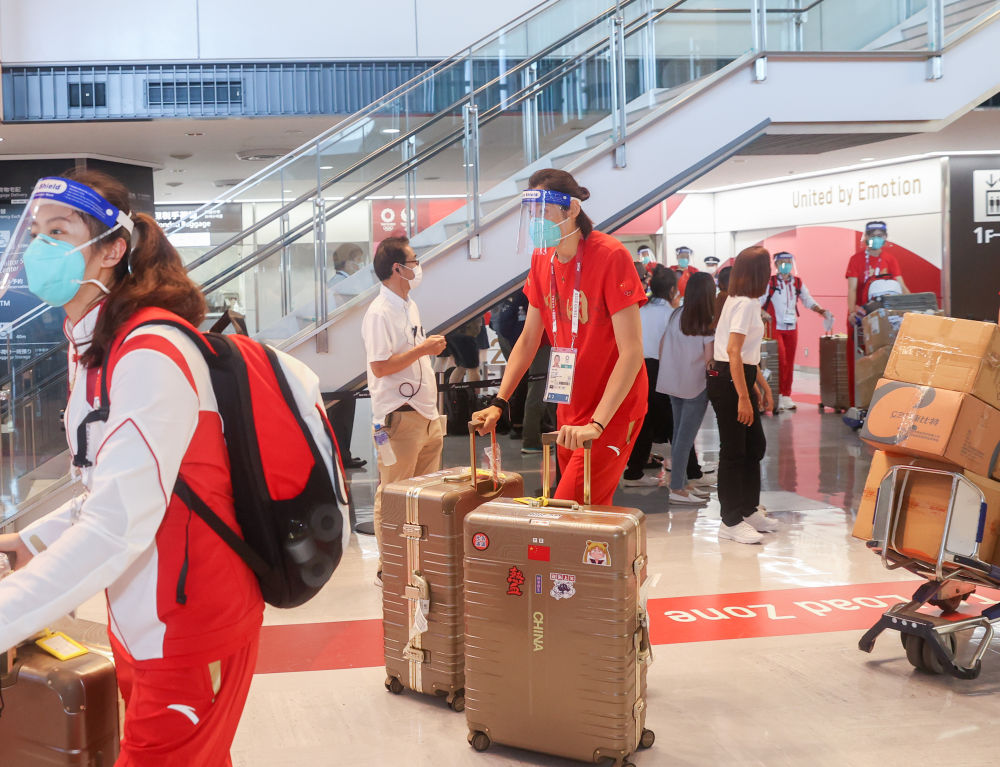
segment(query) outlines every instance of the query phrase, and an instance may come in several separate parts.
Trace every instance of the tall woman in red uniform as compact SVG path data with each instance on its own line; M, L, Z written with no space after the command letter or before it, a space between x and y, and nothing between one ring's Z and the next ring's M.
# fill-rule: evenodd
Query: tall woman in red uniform
M610 505L647 408L647 377L644 371L639 307L647 300L628 251L617 239L595 230L580 204L591 196L568 172L544 168L531 176L521 209L532 243L530 271L524 290L530 304L523 333L512 351L499 391L492 405L472 416L481 423L480 433L491 432L546 334L565 371L567 356L575 360L571 391L550 392L558 398L559 458L562 476L554 496L561 499L583 501L583 442L594 440L592 503Z

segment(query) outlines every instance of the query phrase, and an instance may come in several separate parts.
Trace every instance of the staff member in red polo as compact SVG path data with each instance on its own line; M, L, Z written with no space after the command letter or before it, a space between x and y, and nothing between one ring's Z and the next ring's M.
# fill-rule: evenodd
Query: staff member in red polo
M855 338L856 327L866 312L864 308L873 293L897 292L908 293L897 260L889 253L884 251L887 240L887 227L884 221L871 221L866 224L864 235L864 248L858 250L849 260L845 276L848 280L847 311L847 350L848 386L850 402L854 407L854 382ZM883 290L885 282L898 282L898 289Z
M555 498L583 501L583 442L594 440L592 504L610 504L628 460L633 440L639 432L647 407L647 376L644 370L639 308L647 299L628 250L617 239L595 230L580 204L591 196L568 172L547 168L533 174L522 198L522 224L518 242L518 253L531 256L531 268L524 290L530 304L523 331L510 356L499 391L490 406L472 415L482 434L492 431L540 344L544 332L561 361L546 383L546 401L558 402L560 480Z

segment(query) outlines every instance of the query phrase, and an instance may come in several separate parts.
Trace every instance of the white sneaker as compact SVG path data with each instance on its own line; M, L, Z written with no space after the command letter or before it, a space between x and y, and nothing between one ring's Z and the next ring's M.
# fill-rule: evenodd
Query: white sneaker
M693 494L683 495L672 490L669 495L669 500L671 505L702 505L706 499L702 497Z
M374 584L377 588L382 589L383 587L382 572L380 569L377 573L374 579Z
M789 396L781 395L779 397L779 408L782 409L794 410L797 409L797 404Z
M623 478L622 483L624 487L655 487L659 486L659 481L658 477L647 475L645 475L637 479L627 479Z
M730 526L721 523L717 537L721 540L732 540L739 543L750 544L760 543L763 538L762 534L745 521L742 521L736 525Z
M705 499L710 498L713 489L706 487L695 487L690 484L685 488L689 494Z
M710 461L705 461L701 463L701 470L703 474L708 474L717 472L718 464L719 463Z
M780 527L779 522L775 519L769 517L758 508L754 513L744 519L744 521L755 529L758 533L771 532L776 532Z
M714 488L717 483L716 479L711 478L707 476L695 479L689 479L687 484L691 487L702 488Z

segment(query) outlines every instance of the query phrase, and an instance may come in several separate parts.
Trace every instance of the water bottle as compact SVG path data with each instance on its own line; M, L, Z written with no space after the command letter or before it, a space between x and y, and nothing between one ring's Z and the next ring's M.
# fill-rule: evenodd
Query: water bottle
M376 421L374 424L374 438L378 453L379 459L384 466L391 466L395 464L397 460L392 448L386 426L382 423Z

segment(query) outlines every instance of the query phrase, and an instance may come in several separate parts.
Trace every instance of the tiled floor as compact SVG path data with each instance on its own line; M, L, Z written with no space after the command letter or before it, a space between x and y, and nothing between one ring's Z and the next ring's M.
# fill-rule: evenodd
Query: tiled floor
M713 501L700 508L669 511L664 489L620 491L616 503L640 508L648 514L650 606L656 660L649 673L648 726L658 734L655 746L634 756L638 767L653 765L843 765L980 764L995 761L1000 679L1000 644L995 643L984 659L982 676L971 682L917 672L907 663L898 635L883 634L870 656L857 650L858 638L881 614L879 596L912 594L914 575L890 571L849 532L872 452L832 413L821 415L809 400L816 378L800 374L796 382L803 393L799 412L764 418L769 450L764 465L764 503L783 525L759 547L717 541L718 505ZM292 611L267 610L261 668L274 672L257 674L233 750L234 764L245 767L354 764L422 766L568 765L572 762L496 746L478 754L467 745L464 716L450 711L442 701L410 693L397 696L386 693L378 643L380 596L372 584L376 557L373 538L353 535L343 562L330 585L311 603ZM524 472L528 489L539 485L538 456L521 458L517 442L502 436L506 468ZM707 420L697 445L705 460L717 458L717 440L713 424ZM447 440L445 465L460 465L467 455L467 444L458 437ZM359 499L371 478L362 471L354 473ZM316 671L274 671L292 666ZM92 602L90 618L100 615Z

